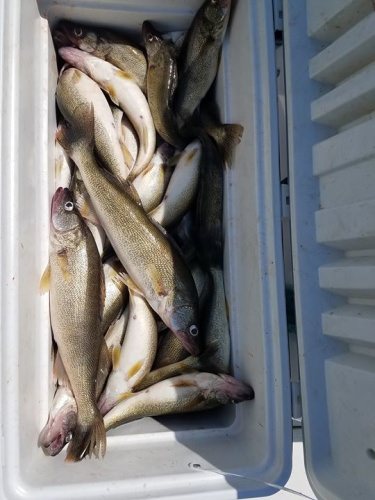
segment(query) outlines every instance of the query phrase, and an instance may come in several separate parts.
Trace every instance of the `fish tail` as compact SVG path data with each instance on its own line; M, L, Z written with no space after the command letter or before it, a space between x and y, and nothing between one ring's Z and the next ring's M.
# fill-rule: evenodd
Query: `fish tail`
M67 450L65 462L76 462L82 460L87 455L92 456L93 453L96 458L104 457L106 450L106 433L102 416L98 410L97 410L92 422L88 423L83 423L78 414L78 421L71 441Z
M210 127L206 128L207 133L214 139L218 146L221 153L222 153L225 165L230 167L233 161L234 151L236 147L240 142L243 134L244 129L242 125L236 124L225 124L220 126Z

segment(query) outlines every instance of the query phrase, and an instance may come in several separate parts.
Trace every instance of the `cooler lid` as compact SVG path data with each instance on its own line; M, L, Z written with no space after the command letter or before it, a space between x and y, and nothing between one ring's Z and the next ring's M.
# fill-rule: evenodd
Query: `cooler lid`
M284 30L292 241L295 289L297 330L299 348L306 471L312 487L320 499L368 499L374 497L375 487L375 251L375 14L373 0L284 0Z

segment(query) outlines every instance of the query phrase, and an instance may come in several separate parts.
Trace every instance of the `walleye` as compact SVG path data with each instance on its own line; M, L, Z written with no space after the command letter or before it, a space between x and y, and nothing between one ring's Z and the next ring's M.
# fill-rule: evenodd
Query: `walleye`
M155 30L150 22L144 21L142 28L143 38L146 49L148 62L147 77L147 95L156 130L164 141L180 149L184 147L185 142L178 133L178 130L173 110L173 100L177 85L177 73L176 50L172 42L165 41L159 32Z
M99 401L99 409L104 416L116 403L122 399L124 394L131 392L136 384L138 384L151 369L155 357L157 345L157 330L156 323L153 312L144 298L130 290L129 293L129 318L122 347L115 347L112 353L113 364L113 368L108 380L104 391Z
M66 21L62 21L58 26L54 33L54 39L59 47L65 46L71 44L78 48L110 63L131 75L131 76L144 93L146 90L146 78L147 64L145 56L141 49L132 44L113 32L103 29L84 26Z
M178 66L179 78L175 101L175 108L181 127L188 122L213 83L218 69L223 41L228 23L230 12L231 0L206 0L197 13L187 33L180 53Z
M254 395L253 389L248 385L224 374L216 375L208 373L197 373L193 374L183 375L163 381L143 391L136 393L118 404L111 411L105 415L104 420L106 431L135 420L139 418L206 410L223 404L240 402L253 399Z
M101 350L106 349L100 327L103 298L103 283L101 262L94 239L75 209L69 189L58 188L52 200L51 216L49 273L50 277L50 309L52 329L62 361L71 385L78 409L77 422L67 453L67 461L79 461L85 453L105 456L106 438L102 418L96 404L95 390Z
M202 147L199 140L195 140L185 148L180 157L169 182L166 192L160 204L153 210L149 213L150 217L164 227L170 226L177 222L186 212L190 207L195 198L198 187L199 174L202 151Z
M113 174L120 177L126 177L129 171L125 163L116 130L112 113L105 97L99 87L93 80L77 69L73 68L69 68L62 73L58 81L56 92L56 98L59 109L67 120L73 125L76 121L80 122L82 116L79 109L85 109L85 105L93 104L95 111L95 149L99 159L105 168Z
M66 384L58 384L50 409L48 419L46 424L39 435L38 442L38 446L41 447L45 455L54 456L61 452L65 445L70 442L77 422L77 405L70 387ZM110 353L114 347L120 347L122 343L126 325L128 320L128 308L127 306L121 316L109 327L104 338ZM104 365L100 361L96 385L96 399L101 394L111 368L111 364ZM104 310L102 324L102 330L104 330L103 324L105 315ZM112 361L107 358L107 363ZM101 355L104 354L102 349Z
M172 167L168 165L168 160L173 156L174 148L166 143L163 143L157 150L147 168L136 177L132 183L138 194L145 212L149 213L152 210L161 202L168 185L173 169Z
M119 69L110 63L89 54L78 49L70 47L64 47L59 49L59 55L68 63L85 73L98 83L101 88L108 93L112 101L122 109L133 124L139 138L139 150L136 162L131 172L133 176L138 174L148 165L155 151L156 137L155 129L149 106L146 98L138 86L129 74ZM62 111L65 118L69 121L64 112Z
M82 120L80 128L61 127L57 134L58 140L74 161L79 169L99 219L118 257L136 286L163 321L178 336L185 347L191 354L199 354L198 301L196 288L190 272L179 253L161 230L149 219L147 215L120 186L109 179L97 165L92 151L93 123L93 109L89 107L86 111L86 118ZM131 284L127 279L127 283L131 289Z

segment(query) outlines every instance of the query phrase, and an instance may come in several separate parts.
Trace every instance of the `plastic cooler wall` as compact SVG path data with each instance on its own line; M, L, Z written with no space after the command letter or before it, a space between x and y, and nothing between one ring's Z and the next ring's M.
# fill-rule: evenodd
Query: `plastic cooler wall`
M374 498L375 484L374 468L375 448L374 396L375 374L375 196L375 118L375 14L373 0L284 0L287 104L291 187L291 208L297 327L299 346L306 468L312 486L318 497L326 500Z
M109 433L107 455L103 461L88 460L70 466L64 463L64 453L54 458L45 457L36 445L39 431L45 423L53 391L50 380L50 339L47 296L40 297L38 291L39 278L48 258L49 205L53 187L53 151L56 122L54 95L57 77L56 62L49 27L61 18L129 29L133 33L139 33L142 21L147 18L156 22L157 27L165 31L186 29L201 1L76 1L16 0L0 3L4 27L1 40L2 74L2 172L1 179L2 351L2 489L4 498L100 498L105 495L111 498L177 497L181 495L198 493L199 498L233 498L259 495L275 491L251 480L227 478L192 470L189 463L240 473L270 482L286 482L290 471L291 425L280 216L274 46L271 2L262 0L235 3L218 78L217 96L224 121L243 123L245 131L233 168L226 173L225 223L226 227L225 273L231 325L233 369L236 376L253 384L256 400L199 415L142 420Z

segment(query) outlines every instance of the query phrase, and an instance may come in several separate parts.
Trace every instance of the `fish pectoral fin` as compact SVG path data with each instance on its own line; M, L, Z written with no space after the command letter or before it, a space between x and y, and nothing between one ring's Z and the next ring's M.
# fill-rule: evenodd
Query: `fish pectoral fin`
M236 124L224 124L224 125L209 127L206 130L209 135L214 139L218 146L223 156L224 161L224 165L229 168L232 164L233 161L234 151L236 147L241 141L244 129L242 125Z
M69 379L59 352L57 350L54 362L53 371L53 375L55 383L58 382L59 385L71 389L71 385Z
M172 385L175 387L195 387L196 385L193 380L189 379L184 379L179 377L179 378L172 382Z
M76 200L76 205L79 211L81 216L86 220L97 226L101 225L99 220L92 205L90 198L87 192L79 194Z
M116 91L115 87L110 83L106 83L108 84L104 87L104 89L109 95L113 103L119 106L119 102Z
M57 253L57 262L62 274L65 281L70 281L72 277L72 276L69 270L69 264L67 254L65 251L62 251Z
M118 370L119 366L120 359L121 353L121 346L119 345L117 345L112 348L112 369L114 370Z
M127 371L127 378L128 380L133 377L136 373L138 373L141 368L142 368L144 361L144 359L140 360L139 360L132 365Z
M134 395L134 393L130 391L126 391L118 395L116 404L120 403L120 402L125 400Z
M164 297L168 296L168 291L165 287L163 283L161 274L153 263L148 264L148 270L153 286L154 289L159 296L164 296Z
M50 288L50 280L51 270L49 262L42 274L40 281L39 290L40 288L40 294L42 295L48 292Z
M130 277L126 272L120 272L114 280L114 281L117 287L121 283L125 284L131 291L143 297L144 297L144 293L140 290L136 284ZM120 282L119 284L117 283Z
M119 140L124 160L128 168L131 169L133 166L135 161L126 144L123 138L121 137L120 136Z

